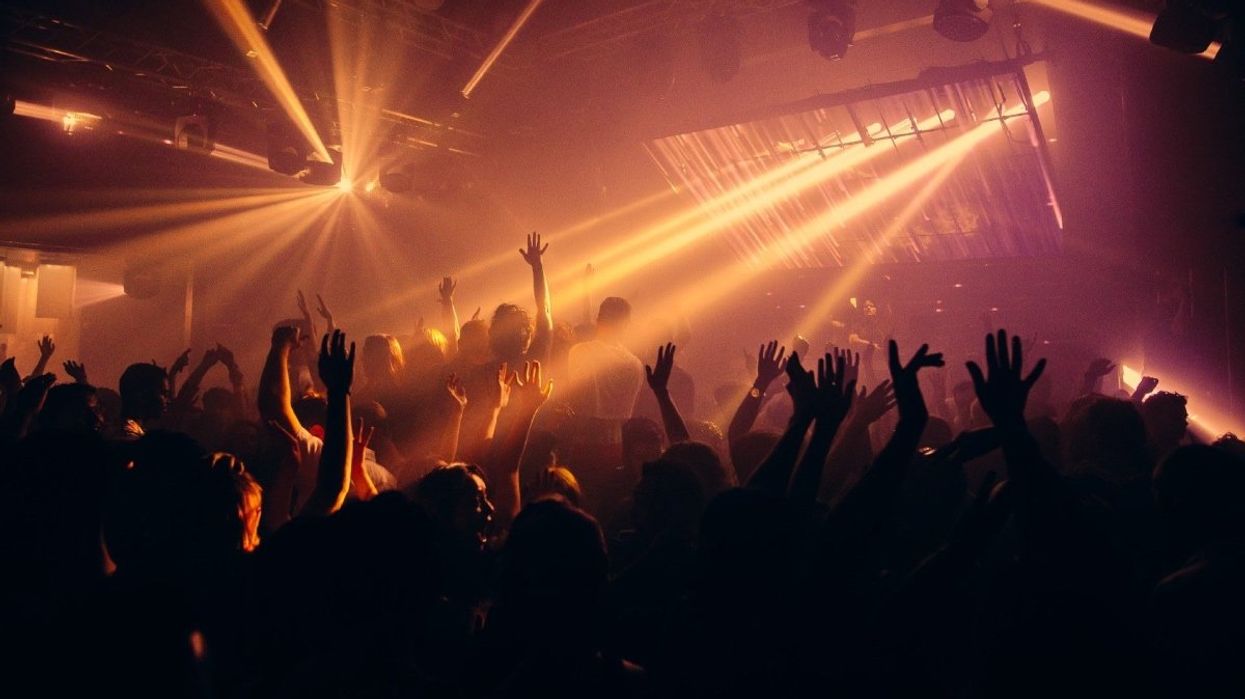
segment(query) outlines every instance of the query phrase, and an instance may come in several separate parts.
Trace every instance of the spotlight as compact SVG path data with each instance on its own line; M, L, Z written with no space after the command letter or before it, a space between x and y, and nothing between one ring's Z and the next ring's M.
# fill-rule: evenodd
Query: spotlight
M855 7L855 0L810 0L812 8L808 21L809 43L811 48L828 60L838 60L844 56L851 44L855 31L856 20Z
M1219 34L1221 21L1226 15L1216 2L1198 2L1194 0L1169 0L1165 8L1157 17L1151 29L1149 39L1154 44L1187 54L1198 54L1206 51Z
M343 178L336 184L336 188L344 192L350 192L353 188L353 184L351 180Z
M396 193L403 193L409 191L413 185L413 179L409 174L398 169L382 172L379 177L379 185L389 192Z
M275 172L290 176L296 176L306 168L307 158L310 150L305 141L287 124L274 122L269 124L267 128L268 144L268 167Z
M933 16L933 27L941 35L952 40L962 42L970 42L980 38L988 31L992 12L989 6L989 0L940 0Z
M70 135L84 131L95 129L100 123L102 119L100 116L84 112L77 112L67 111L62 114L61 121L62 127L65 133Z
M195 114L179 117L175 120L174 129L173 145L180 150L187 150L206 155L211 154L215 146L215 123L205 115Z
M326 186L332 186L339 185L342 181L342 166L340 147L329 146L328 149L333 162L325 162L317 160L306 160L304 164L306 171L300 175L301 181L307 184Z
M723 12L712 12L704 21L699 30L700 55L703 66L713 80L726 83L739 73L742 60L740 41L741 30L736 18Z

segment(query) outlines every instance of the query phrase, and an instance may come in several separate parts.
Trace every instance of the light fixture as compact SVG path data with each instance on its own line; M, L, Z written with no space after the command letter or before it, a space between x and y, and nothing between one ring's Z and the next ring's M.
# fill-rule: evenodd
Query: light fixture
M810 0L812 8L808 21L809 44L812 49L828 60L839 60L844 56L850 46L855 33L856 17L854 0Z
M940 0L933 16L933 27L941 35L952 40L962 42L971 42L985 35L989 29L992 12L989 6L989 0Z
M413 181L412 177L401 169L394 168L383 172L379 175L379 185L386 190L393 193L403 193L409 191L413 185Z
M267 151L268 167L275 172L290 176L296 176L306 168L307 155L311 151L303 138L290 126L281 122L273 122L267 126Z
M1156 18L1149 35L1150 43L1188 54L1199 54L1207 50L1219 34L1221 22L1228 16L1219 2L1200 2L1196 0L1168 0L1165 8Z
M341 151L339 146L329 146L328 150L332 159L331 163L315 159L309 159L305 161L305 171L299 177L303 183L324 186L337 186L343 181Z
M215 146L215 123L209 116L202 114L192 114L179 117L175 120L172 143L178 150L186 150L207 155L213 151Z

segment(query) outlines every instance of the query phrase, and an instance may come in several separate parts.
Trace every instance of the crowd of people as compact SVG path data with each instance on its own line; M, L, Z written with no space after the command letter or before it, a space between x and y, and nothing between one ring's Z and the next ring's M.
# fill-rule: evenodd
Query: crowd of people
M151 362L129 365L115 390L93 384L82 364L64 362L64 381L47 371L55 344L41 342L39 363L24 379L11 358L0 365L0 552L5 696L867 697L1242 696L1245 692L1245 449L1232 435L1201 445L1189 434L1186 399L1146 377L1130 396L1100 389L1111 363L1092 363L1070 404L1057 405L1033 346L999 329L961 371L924 344L914 351L868 327L818 358L800 337L790 352L776 340L760 345L750 385L684 371L675 344L663 344L648 365L627 348L631 308L623 298L605 298L592 325L555 327L539 235L519 253L532 271L536 311L503 303L486 319L457 320L450 277L441 283L442 321L405 336L371 335L357 345L321 300L314 315L300 294L301 318L278 324L253 392L229 349L216 345L191 369L189 351L166 369ZM734 410L723 427L687 415L694 386L708 387ZM225 367L230 388L201 388L215 366Z

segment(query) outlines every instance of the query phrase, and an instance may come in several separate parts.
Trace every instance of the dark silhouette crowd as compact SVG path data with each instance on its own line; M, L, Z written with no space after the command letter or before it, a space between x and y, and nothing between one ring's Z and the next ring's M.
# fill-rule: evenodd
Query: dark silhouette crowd
M323 301L273 328L267 359L253 387L227 347L211 347L192 368L189 350L167 368L140 362L126 368L115 391L92 383L81 363L64 362L64 380L46 371L56 346L42 340L39 364L24 378L10 358L0 365L0 580L2 696L213 697L1245 697L1245 447L1231 435L1201 444L1189 432L1186 399L1146 376L1129 396L1099 389L1111 362L1092 362L1072 401L1056 405L1035 346L999 329L958 370L928 346L902 348L873 322L817 357L806 339L761 344L750 380L692 375L677 363L678 346L664 342L648 365L626 348L632 307L623 298L605 298L591 324L554 323L540 237L533 235L520 253L532 272L535 312L508 303L459 325L452 278L441 283L439 325L400 336L347 337ZM687 414L697 388L726 407L722 428ZM227 370L229 387L201 388L217 365Z

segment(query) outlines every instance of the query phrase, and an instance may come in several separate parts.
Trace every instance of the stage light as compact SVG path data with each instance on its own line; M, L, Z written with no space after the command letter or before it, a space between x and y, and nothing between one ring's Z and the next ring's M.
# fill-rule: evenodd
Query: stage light
M1177 0L1169 0L1164 9L1156 18L1149 35L1151 43L1184 53L1198 54L1207 50L1218 35L1222 15L1192 2Z
M845 55L853 40L856 22L855 0L812 0L813 7L808 19L808 30L810 47L828 60L839 60Z
M190 151L202 154L211 154L215 146L215 124L208 116L200 114L194 114L178 117L175 121L173 138L171 142L177 149Z
M61 121L62 127L65 133L70 135L97 128L103 119L98 115L82 112L65 111L61 117Z
M278 173L290 176L296 176L306 168L307 157L310 151L304 140L289 126L282 122L273 122L268 125L267 130L268 147L267 155L269 168Z
M962 42L971 42L985 35L989 28L992 11L987 0L940 0L933 16L933 26L938 33L951 40Z
M383 173L379 177L379 185L386 190L393 193L403 193L409 191L413 185L413 180L410 175L398 169L394 169Z
M344 192L348 192L352 190L353 184L351 180L343 178L335 185L338 189Z
M740 43L741 30L737 18L722 11L715 11L708 15L699 28L700 57L702 65L712 79L719 82L727 82L739 73L742 61L742 53Z
M340 149L333 147L329 147L329 151L332 158L332 162L325 162L318 160L310 159L305 162L306 170L300 176L301 181L307 184L326 186L337 186L343 181L342 170L342 162Z
M469 98L479 83L530 18L543 0L530 0L488 55L461 91L463 98Z

